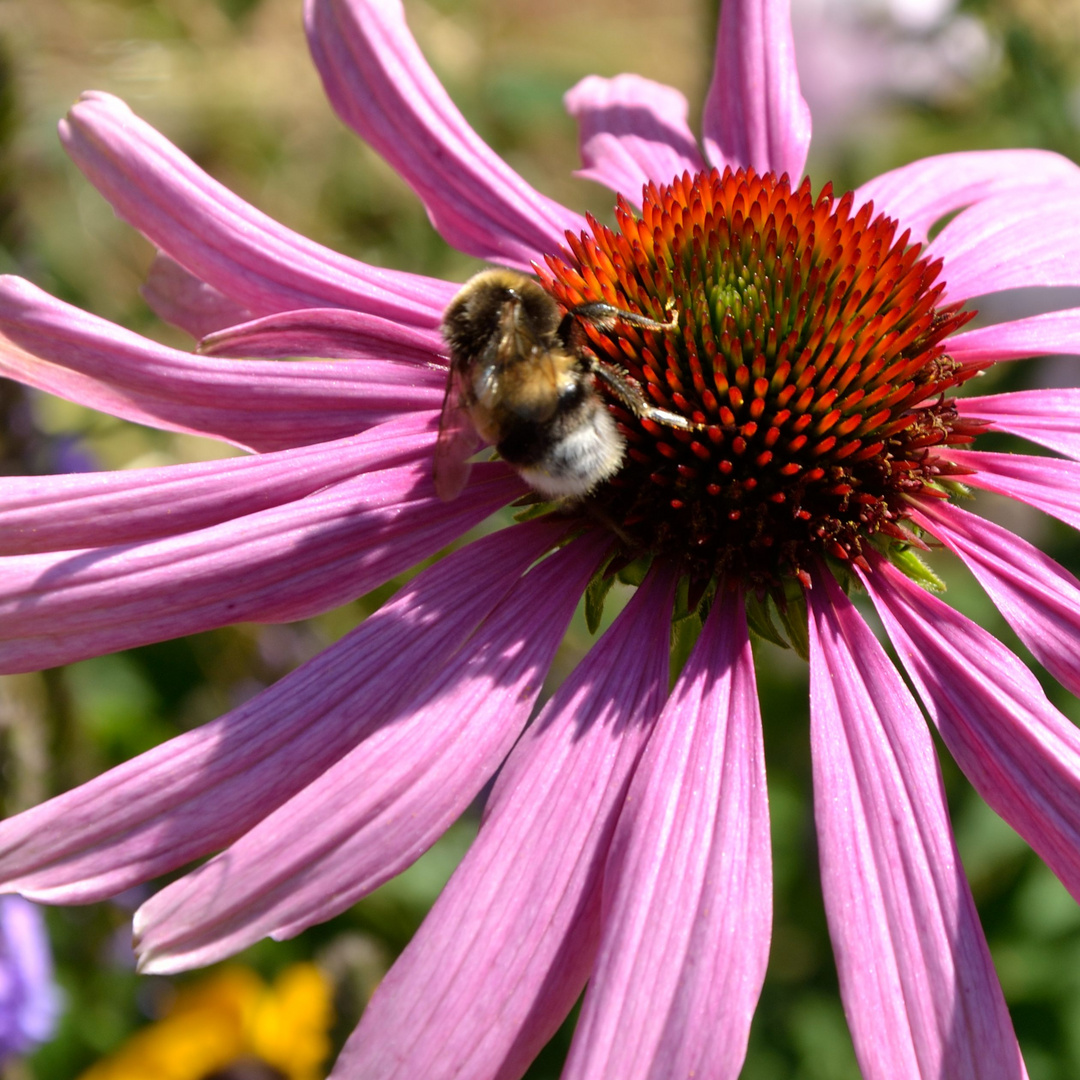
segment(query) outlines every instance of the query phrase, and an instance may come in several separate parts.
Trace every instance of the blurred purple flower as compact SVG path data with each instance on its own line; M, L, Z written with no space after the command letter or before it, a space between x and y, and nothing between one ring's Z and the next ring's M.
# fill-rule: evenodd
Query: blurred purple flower
M866 138L890 120L886 106L900 98L926 103L946 101L977 81L987 79L1000 61L999 51L982 21L974 15L957 11L956 0L793 0L792 9L793 32L800 61L801 88L813 112L815 143L852 142Z
M426 65L393 0L309 0L306 25L316 62L336 111L411 183L449 243L489 261L546 274L553 290L676 309L681 335L602 337L666 408L683 410L693 430L672 432L622 416L629 445L625 474L596 494L597 506L650 512L576 517L569 508L477 540L423 571L359 628L242 707L0 826L0 869L7 887L52 903L95 901L219 851L142 906L135 923L144 969L162 973L221 959L267 934L285 938L344 909L413 861L463 810L502 764L477 840L415 938L382 984L334 1071L338 1077L518 1077L588 985L566 1077L735 1077L766 966L771 919L768 803L745 604L763 590L787 596L790 634L808 634L816 811L825 899L847 1014L864 1077L1021 1078L1025 1069L955 848L932 746L916 700L839 584L865 586L927 712L970 781L1080 897L1080 737L1013 652L910 580L919 571L902 550L928 533L963 558L1038 661L1072 691L1080 690L1080 582L1018 537L947 502L956 476L1080 525L1080 390L951 399L947 391L991 363L1080 348L1080 309L958 333L961 304L990 290L1080 284L1080 169L1056 155L1031 150L952 154L914 162L837 199L778 179L802 176L811 127L796 75L787 0L725 0L699 150L678 92L631 75L583 80L566 98L581 127L584 174L624 194L616 235L534 192L470 130ZM245 458L114 474L3 480L0 522L0 665L17 672L242 620L293 621L364 593L442 548L526 489L504 464L477 465L461 498L440 503L430 486L431 454L447 372L437 325L456 285L363 265L295 236L225 191L114 97L88 93L60 127L65 146L94 185L162 251L146 294L162 315L204 337L201 357L158 346L9 279L0 288L0 367L15 379L140 423L208 435L261 453ZM531 726L525 726L572 610L600 564L628 536L656 557L633 599ZM723 576L694 650L669 694L669 632L679 577ZM987 422L1065 457L987 454L962 447ZM300 354L341 362L273 362Z
M12 1056L24 1054L48 1039L54 1030L59 1011L59 996L54 982L50 947L42 913L36 906L17 896L2 896L0 900L0 1064Z

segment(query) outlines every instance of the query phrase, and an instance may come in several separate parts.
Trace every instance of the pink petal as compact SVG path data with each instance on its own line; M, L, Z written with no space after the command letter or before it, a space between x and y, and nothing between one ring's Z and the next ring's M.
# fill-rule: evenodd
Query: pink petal
M1080 530L1080 463L1045 457L957 450L949 447L948 460L974 471L960 477L964 484L1006 495L1035 507Z
M570 115L578 121L581 156L585 167L574 175L596 181L623 195L634 205L640 207L642 189L650 180L662 185L687 171L693 174L702 171L705 166L687 122L687 103L683 94L674 88L635 75L623 74L610 79L590 75L565 94L564 103Z
M301 356L403 362L435 370L437 380L445 384L446 366L441 354L446 352L442 337L437 331L402 325L370 314L337 308L313 308L304 310L278 313L235 325L209 335L200 342L199 352L204 355L223 355L278 358Z
M974 365L1060 353L1080 353L1080 308L1050 312L1017 320L966 331L948 339L949 355L966 364Z
M339 306L367 312L410 325L435 328L456 287L434 279L370 266L330 251L288 230L245 203L207 175L147 123L136 117L122 101L106 93L86 93L60 125L60 136L70 156L120 216L195 277L257 316L307 307Z
M408 412L440 409L445 387L445 369L433 361L431 366L387 361L354 361L338 363L233 361L194 356L158 344L59 301L19 278L0 277L0 374L95 409L158 428L210 436L247 448L273 450L345 437Z
M828 573L817 575L810 593L811 704L815 805L825 903L845 1008L864 1080L947 1077L951 1080L1021 1080L1026 1074L1003 997L952 835L933 746L917 705L879 643L834 580Z
M714 75L706 99L703 117L703 141L707 158L716 168L752 168L757 172L787 173L794 185L803 174L811 133L811 115L799 87L790 17L790 0L727 0L721 7Z
M1073 185L1065 184L1037 190L1037 197L1021 200L1012 194L990 196L964 211L946 226L925 250L928 257L945 259L943 278L947 286L941 302L954 303L992 292L1018 287L1080 285L1080 190L1068 190Z
M197 339L224 327L249 321L253 316L249 310L233 302L216 289L197 278L168 256L160 251L155 258L140 291L144 300L161 319L188 332Z
M1080 899L1080 731L1048 702L1039 684L1027 667L996 639L880 559L875 559L873 573L860 575L912 682L954 759L988 804L1033 847L1074 897Z
M771 925L771 881L769 819L759 711L742 593L726 592L717 597L701 637L663 711L633 779L615 834L604 875L603 937L563 1078L701 1077L737 1078L744 1060L751 1021L765 973Z
M973 398L960 398L955 401L961 417L990 421L994 427L1047 447L1074 459L1080 459L1080 390L1067 388L1055 388L1047 390L1035 390Z
M1076 649L1080 636L1080 582L1059 564L1019 537L992 522L966 512L950 504L927 500L913 518L961 558L1038 662L1074 694L1080 695L1080 652Z
M1044 187L1052 189L1073 184L1080 196L1080 167L1061 155L1042 150L1020 149L946 153L925 158L882 174L856 189L854 203L857 208L872 199L876 211L899 221L902 229L911 229L911 243L927 243L930 228L950 213L994 196L1005 196L1017 203L1035 198L1034 189Z
M354 477L283 506L276 506L193 532L132 545L9 557L0 561L0 672L28 671L242 621L286 622L324 611L373 589L446 545L523 492L523 483L503 465L474 466L474 482L451 504L434 495L428 459L420 463Z
M430 459L435 430L434 413L410 415L351 438L278 453L156 468L49 476L0 477L0 555L25 554L117 545L191 532L306 497L323 488L360 474Z
M0 873L6 886L52 902L91 902L138 884L233 842L416 700L448 667L479 624L513 588L530 563L558 539L565 525L537 522L493 534L446 557L416 577L395 598L340 641L233 712L166 743L53 800L0 823Z
M527 721L575 607L609 540L596 532L544 560L492 613L455 658L390 720L224 852L151 899L135 915L136 942L143 970L162 973L215 962L267 936L290 937L312 924L333 917L410 864L462 814L511 749Z
M654 573L523 735L499 777L476 841L406 950L382 982L335 1066L333 1077L501 1080L519 1076L572 1007L591 969L599 934L601 873L617 817L624 804L630 779L665 697L673 575Z
M453 247L486 260L499 262L532 272L531 263L543 255L560 251L566 230L580 231L587 226L583 218L535 191L485 144L462 117L431 70L406 25L399 0L305 0L305 18L311 50L331 103L341 119L379 152L420 196L436 229Z

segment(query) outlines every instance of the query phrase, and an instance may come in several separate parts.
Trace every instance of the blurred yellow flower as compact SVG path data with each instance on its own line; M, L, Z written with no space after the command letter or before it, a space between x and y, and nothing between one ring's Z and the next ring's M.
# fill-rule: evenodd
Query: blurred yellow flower
M315 1080L324 1075L322 1066L330 1050L329 1029L333 1020L330 984L313 964L298 964L283 970L271 988L252 969L229 967L210 978L181 989L166 1016L130 1038L116 1053L102 1060L83 1073L79 1080L209 1080L215 1078L255 1076L285 1080Z

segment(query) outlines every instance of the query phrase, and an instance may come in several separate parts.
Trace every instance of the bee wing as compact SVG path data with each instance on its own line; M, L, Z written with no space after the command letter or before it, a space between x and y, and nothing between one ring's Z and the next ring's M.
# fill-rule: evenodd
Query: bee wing
M556 393L558 388L560 373L556 360L557 354L552 350L534 351L532 359L532 365L538 379L542 378L547 390L551 393Z
M460 370L453 366L449 375L440 418L439 430L433 459L433 475L435 490L443 501L451 501L458 496L466 483L470 472L469 458L479 449L481 442L469 415L465 402L464 386Z
M565 380L564 360L571 364L573 360L553 351L532 347L524 356L504 365L499 374L499 389L503 409L523 421L535 424L551 420L558 413L560 382Z

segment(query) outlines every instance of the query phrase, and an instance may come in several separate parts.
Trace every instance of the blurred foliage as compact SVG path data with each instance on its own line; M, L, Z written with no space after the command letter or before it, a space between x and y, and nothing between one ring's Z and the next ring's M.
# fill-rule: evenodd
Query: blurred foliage
M22 274L65 300L182 348L191 343L155 320L137 293L153 252L119 220L65 159L55 135L55 123L83 88L118 93L223 183L300 233L376 264L463 280L476 265L441 242L405 184L331 115L303 45L299 0L9 0L0 6L0 271ZM809 174L843 189L919 156L963 148L1039 146L1080 159L1080 9L1075 0L966 0L913 29L900 3L837 0L808 26L818 34L843 21L851 33L872 35L876 46L943 58L919 91L869 87L832 96L839 107L854 106L857 123L819 111ZM609 218L611 195L570 175L577 164L575 128L562 109L561 94L584 74L636 71L683 89L695 120L708 83L717 4L705 2L469 0L407 0L410 22L435 69L476 129L540 190ZM18 810L232 708L336 639L394 591L389 586L345 608L297 626L229 628L4 682L0 699L0 749L5 813ZM750 1080L844 1080L858 1076L840 1005L818 881L807 746L806 664L769 644L757 648L773 821L776 892L772 960L743 1075ZM1080 949L1080 910L1043 865L976 797L942 749L942 767L962 853L1034 1080L1063 1080L1080 1075ZM69 1080L166 1007L178 979L135 978L129 942L130 913L146 894L141 890L109 904L49 912L67 1008L58 1036L9 1076ZM339 1046L382 973L411 937L476 830L470 815L408 871L338 918L283 944L264 942L243 957L267 978L298 960L313 959L336 980ZM0 389L0 468L6 472L56 472L71 452L108 469L220 455L216 443L140 429L7 386ZM949 581L949 600L1024 653L971 577L943 557L934 565ZM1079 573L1080 553L1069 529L1001 504L1002 518ZM1006 365L979 390L1028 386L1047 374L1075 384L1075 377L1048 365ZM573 667L592 640L580 612L552 669L551 686ZM572 1030L567 1024L528 1074L534 1080L556 1077ZM972 42L960 77L946 64L953 39ZM1079 703L1046 680L1048 694L1075 720ZM807 97L828 102L829 88L808 82ZM802 59L823 43L801 37Z

